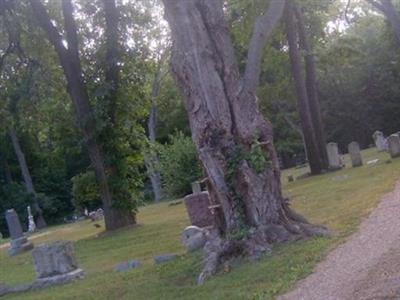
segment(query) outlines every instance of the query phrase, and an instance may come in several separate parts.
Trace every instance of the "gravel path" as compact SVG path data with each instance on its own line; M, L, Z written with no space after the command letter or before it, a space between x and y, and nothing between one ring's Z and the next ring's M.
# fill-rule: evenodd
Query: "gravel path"
M400 299L400 182L398 182L393 192L385 196L370 216L362 222L358 231L351 236L345 243L339 246L330 253L324 261L318 264L313 274L298 283L295 289L287 294L279 297L278 300L345 300Z

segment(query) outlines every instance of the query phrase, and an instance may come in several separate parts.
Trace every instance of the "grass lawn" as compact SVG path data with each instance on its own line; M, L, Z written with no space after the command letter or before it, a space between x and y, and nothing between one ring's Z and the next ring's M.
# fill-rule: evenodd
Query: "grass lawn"
M101 234L102 228L96 229L91 222L80 222L75 224L52 227L32 238L35 244L57 239L74 240L79 263L87 273L87 279L67 285L29 293L6 296L2 299L128 299L271 299L293 287L296 282L311 272L316 263L326 255L328 250L342 242L350 234L355 231L362 218L368 215L377 204L382 196L393 189L396 180L400 178L400 159L387 163L389 156L385 153L377 153L375 148L363 151L364 162L376 158L380 159L377 164L354 168L348 168L335 172L288 183L286 179L289 174L296 176L305 172L306 168L285 170L282 175L285 193L293 200L293 207L313 222L328 226L336 235L332 238L317 238L276 246L272 252L257 262L238 261L229 273L219 274L201 286L195 286L196 279L201 269L201 254L185 255L180 242L181 231L188 223L184 205L168 206L167 202L141 208L138 217L139 225L133 228L120 231L112 235ZM29 253L10 258L4 245L0 249L0 282L12 285L32 281L35 277L33 263ZM126 273L114 273L113 268L117 263L137 258L143 262L143 266ZM183 255L179 259L159 266L153 266L152 257L163 253L178 253Z

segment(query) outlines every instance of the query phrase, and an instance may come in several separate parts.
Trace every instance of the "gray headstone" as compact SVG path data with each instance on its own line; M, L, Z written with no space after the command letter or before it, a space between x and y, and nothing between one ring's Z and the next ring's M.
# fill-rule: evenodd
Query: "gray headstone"
M155 257L154 256L154 260L155 264L160 264L165 262L170 261L178 257L178 255L174 254L161 254L163 255L159 255Z
M17 239L23 237L23 232L21 224L17 214L14 209L10 209L6 211L6 219L11 239Z
M141 264L140 261L136 260L129 260L131 261L121 263L119 264L114 268L116 272L126 272L132 269L134 269L140 267Z
M182 243L187 250L188 252L195 251L201 248L205 245L206 241L206 232L202 228L195 226L189 226L184 229L184 230L182 234Z
M201 190L201 185L199 181L196 181L191 183L192 191L193 194L201 193L202 189Z
M57 241L55 242L41 245L36 247L32 252L32 256L35 264L35 268L36 272L38 278L45 278L69 273L78 269L78 265L75 256L74 250L73 243L68 241Z
M385 151L388 149L388 145L386 139L381 131L375 131L372 137L373 137L375 144L375 145L379 152L380 151Z
M185 196L184 200L191 224L197 226L201 227L212 226L215 222L215 218L210 209L210 204L209 193L206 191L204 191L199 193L195 193Z
M388 137L388 144L390 156L393 158L399 157L400 155L400 138L397 134L393 134Z
M329 164L329 168L333 170L340 169L342 166L337 143L331 142L329 143L328 143L326 147L327 151Z
M361 166L363 165L361 153L359 145L357 142L353 141L348 146L348 150L351 160L352 166L355 167Z
M12 256L33 249L33 244L29 242L23 233L20 221L17 214L14 209L6 210L6 219L11 239L10 243L10 247L8 251L9 255Z

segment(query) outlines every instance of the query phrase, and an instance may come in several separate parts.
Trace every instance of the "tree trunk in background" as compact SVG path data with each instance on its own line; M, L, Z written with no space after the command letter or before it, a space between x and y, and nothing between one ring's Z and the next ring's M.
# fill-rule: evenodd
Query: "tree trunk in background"
M383 13L388 20L395 34L397 42L398 42L400 46L400 17L393 4L391 0L367 0L370 4Z
M152 88L152 95L151 93L152 104L150 113L147 125L148 127L148 135L150 143L149 152L145 157L145 162L148 174L151 182L154 195L155 201L158 202L163 198L163 193L162 186L161 175L158 169L159 163L159 158L156 152L153 147L156 141L156 135L157 113L157 106L156 101L158 96L161 83L161 67L162 61L160 61L157 69Z
M39 229L46 227L47 225L43 216L43 213L37 201L36 194L30 172L26 162L25 156L21 148L16 132L14 128L9 130L9 134L11 138L13 147L18 160L21 171L27 192L34 195L34 201L33 205L37 213L36 224Z
M83 134L84 138L89 154L90 159L98 181L103 205L105 220L106 230L114 230L135 223L135 217L132 212L117 208L113 206L113 196L110 189L105 164L105 156L100 145L95 138L95 133L96 125L89 102L89 98L84 80L79 56L77 32L76 25L73 16L73 8L70 0L63 0L62 4L68 48L64 46L62 37L57 29L52 23L46 9L39 0L30 0L32 8L42 29L46 32L58 55L68 84L68 91L73 102L78 122Z
M303 14L299 6L294 5L300 44L304 53L305 61L306 87L310 112L313 125L314 131L323 165L323 169L327 170L329 166L326 145L326 141L324 132L324 128L322 120L320 104L318 94L317 71L314 55L307 34Z
M169 23L174 43L172 62L173 73L184 94L193 138L203 165L207 173L211 202L220 206L225 225L222 229L223 240L216 234L205 245L206 263L198 282L200 283L216 272L216 266L225 258L240 254L256 256L268 249L270 244L304 236L323 233L321 229L313 226L289 209L288 202L282 195L279 164L273 142L272 126L259 112L257 98L255 92L259 78L262 50L270 33L282 14L285 2L281 0L271 0L268 11L257 20L248 53L248 63L243 79L240 75L228 26L224 18L222 3L218 1L184 0L164 0L166 18Z
M294 21L293 5L288 1L285 16L287 36L289 47L289 53L292 71L292 75L294 80L298 103L298 107L304 138L306 145L307 155L312 175L313 174L320 174L324 168L323 160L320 153L312 120L311 111L308 98L307 91L302 71L302 65L301 54L298 47L298 42L297 33Z

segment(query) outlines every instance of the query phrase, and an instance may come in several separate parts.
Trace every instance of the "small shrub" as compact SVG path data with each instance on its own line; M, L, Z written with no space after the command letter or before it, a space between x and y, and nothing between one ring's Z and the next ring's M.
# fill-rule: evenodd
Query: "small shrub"
M187 194L191 193L191 183L201 178L202 172L196 148L190 137L185 136L182 132L178 132L170 136L170 143L160 146L160 167L165 191L169 197L181 197Z
M75 176L71 179L73 184L72 191L73 197L73 201L76 208L81 209L87 208L89 210L93 210L101 206L101 199L99 191L99 187L96 180L94 171L87 171L89 172L79 174Z

